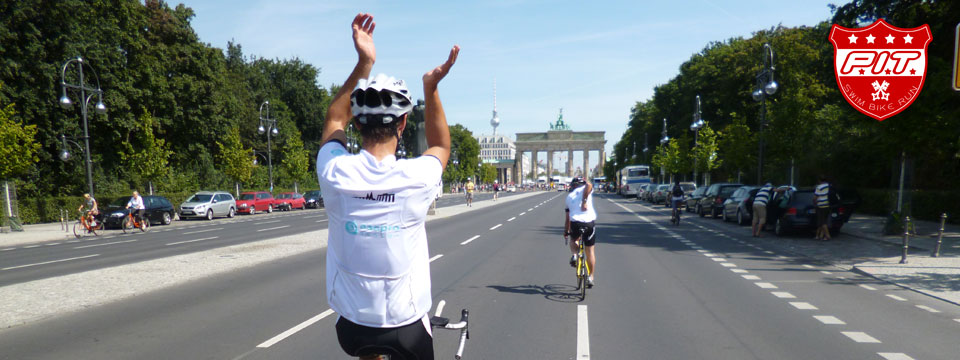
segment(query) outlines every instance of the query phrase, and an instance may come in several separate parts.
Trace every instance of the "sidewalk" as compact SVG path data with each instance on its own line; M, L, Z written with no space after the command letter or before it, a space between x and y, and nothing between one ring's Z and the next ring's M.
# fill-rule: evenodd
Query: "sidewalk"
M841 233L828 242L824 242L792 236L793 241L784 242L785 239L767 235L764 240L787 248L791 251L807 256L850 270L955 304L960 306L960 226L946 224L939 257L930 257L936 245L940 222L916 221L915 226L917 234L909 238L908 258L906 264L900 264L903 247L902 245L903 235L885 236L881 233L886 218L867 215L854 215L842 229Z

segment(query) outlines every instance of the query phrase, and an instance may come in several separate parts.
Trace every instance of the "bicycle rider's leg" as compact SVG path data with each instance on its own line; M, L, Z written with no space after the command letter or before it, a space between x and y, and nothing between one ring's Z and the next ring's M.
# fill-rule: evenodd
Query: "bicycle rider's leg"
M590 278L592 281L596 270L595 244L596 242L596 231L595 226L589 226L585 231L582 236L584 241L585 251L590 272Z
M336 324L337 337L342 349L350 356L359 356L371 348L376 351L376 347L393 349L402 359L434 359L432 334L429 330L429 319L426 317L422 320L397 328L372 328L357 324L341 317ZM378 357L366 355L359 359L378 359Z
M138 209L137 212L138 223L143 223L145 220L144 216L145 210L146 209Z

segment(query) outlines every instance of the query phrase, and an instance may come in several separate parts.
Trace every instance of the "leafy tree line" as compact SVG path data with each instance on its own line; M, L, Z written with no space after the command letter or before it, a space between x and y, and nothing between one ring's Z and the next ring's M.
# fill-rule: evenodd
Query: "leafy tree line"
M833 9L834 17L815 26L790 28L780 27L758 31L748 38L739 37L709 44L680 66L678 75L654 89L653 98L635 103L627 130L613 148L613 160L607 163L605 174L612 178L618 169L631 164L650 164L686 179L691 179L694 163L700 174L711 173L713 181L741 179L744 183L755 183L757 175L759 138L764 138L763 167L764 181L788 183L793 169L798 185L811 186L819 174L826 174L843 186L862 188L894 188L899 178L901 154L906 154L908 161L908 180L914 188L929 190L956 190L955 179L960 170L960 93L953 91L950 85L954 46L954 33L960 14L960 1L857 0ZM928 49L926 78L923 89L913 104L895 117L879 122L858 112L845 101L837 86L833 66L833 48L828 39L831 23L850 28L866 26L880 17L897 27L911 28L929 24L933 37ZM761 133L761 104L751 98L762 63L763 43L769 43L775 51L776 80L780 89L767 99L766 126ZM699 131L695 147L691 129L695 97L700 94L702 117L708 123ZM670 142L660 147L660 141L664 117Z
M268 185L266 160L254 161L267 152L267 135L257 133L260 104L270 102L270 118L277 119L278 135L271 139L275 183L281 188L315 187L313 160L319 145L323 118L332 93L316 83L320 69L297 58L284 60L245 56L240 45L232 42L223 50L201 42L189 23L195 12L182 4L173 7L160 0L72 0L54 1L26 0L0 2L0 105L2 122L0 152L3 157L1 179L16 179L21 199L46 196L77 195L86 191L84 156L76 156L65 162L57 158L63 146L58 136L79 137L83 135L79 96L68 93L75 106L69 110L60 109L61 80L78 83L77 72L69 68L65 79L61 79L61 68L67 60L81 56L95 71L84 70L86 84L103 88L107 113L101 116L89 110L88 119L94 183L98 194L121 194L153 184L155 191L176 192L212 189L233 190L236 181L245 189L265 189ZM83 150L68 144L70 153L81 155Z

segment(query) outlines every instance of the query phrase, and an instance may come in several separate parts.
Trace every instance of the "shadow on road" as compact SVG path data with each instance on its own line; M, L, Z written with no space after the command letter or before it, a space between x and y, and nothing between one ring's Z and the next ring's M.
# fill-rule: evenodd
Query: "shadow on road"
M543 295L546 299L557 302L569 303L582 301L575 286L560 284L549 284L544 286L536 285L528 285L508 286L492 285L486 286L500 292L520 294L531 295Z

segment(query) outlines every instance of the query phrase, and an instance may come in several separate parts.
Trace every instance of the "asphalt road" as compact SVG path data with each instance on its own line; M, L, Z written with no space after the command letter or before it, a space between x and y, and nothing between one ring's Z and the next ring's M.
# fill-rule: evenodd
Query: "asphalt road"
M238 215L233 218L219 218L212 221L197 219L178 221L171 226L154 225L145 233L135 231L124 233L120 230L105 230L100 237L88 235L81 238L64 241L30 244L0 250L0 286L109 267L257 241L266 238L284 236L327 228L325 209L313 210L309 209L284 212L263 213L256 215ZM437 207L441 208L463 204L467 201L463 195L447 194L438 200ZM492 199L493 193L479 193L474 197L477 201ZM511 196L517 193L501 193L500 196Z
M434 302L445 301L444 315L455 316L463 306L471 310L471 337L464 354L468 359L956 359L960 312L955 306L751 241L745 227L687 216L680 227L669 226L666 210L602 194L594 201L599 213L596 285L582 302L575 294L573 270L567 264L569 253L562 240L563 210L562 193L545 193L428 223ZM346 359L338 347L333 327L336 317L325 303L323 250L205 279L85 311L0 331L0 359ZM457 332L435 331L438 358L452 358Z

